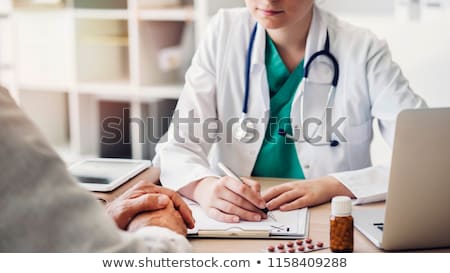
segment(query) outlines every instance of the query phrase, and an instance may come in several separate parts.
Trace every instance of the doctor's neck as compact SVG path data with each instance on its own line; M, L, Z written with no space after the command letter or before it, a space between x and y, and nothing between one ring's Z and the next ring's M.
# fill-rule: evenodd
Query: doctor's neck
M307 39L313 15L313 9L305 16L299 20L293 23L282 26L278 28L267 28L266 30L271 39L273 40L283 60L286 64L290 71L293 67L292 71L297 66L304 57L306 46Z

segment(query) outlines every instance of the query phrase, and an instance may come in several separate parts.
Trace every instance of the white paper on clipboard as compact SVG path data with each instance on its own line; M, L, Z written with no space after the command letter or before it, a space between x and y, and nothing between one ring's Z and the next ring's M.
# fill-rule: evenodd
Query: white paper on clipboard
M284 212L278 210L269 212L270 218L257 222L242 221L238 223L226 223L220 222L208 217L201 207L196 203L188 199L184 199L191 209L195 220L195 229L188 229L188 237L231 238L235 237L242 238L266 238L271 239L275 238L298 239L304 238L308 235L309 219L309 213L307 208Z

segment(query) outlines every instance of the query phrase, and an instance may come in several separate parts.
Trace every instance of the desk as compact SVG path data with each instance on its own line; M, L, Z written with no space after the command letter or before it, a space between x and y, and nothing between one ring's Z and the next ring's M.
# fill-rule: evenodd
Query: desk
M260 252L267 248L267 246L272 245L276 246L279 242L286 242L286 240L254 239L190 239L195 252L209 253L216 252L246 252L251 253ZM327 203L316 207L310 208L310 218L309 237L316 241L321 241L328 245L329 245L329 221L331 209L331 203ZM355 229L354 232L354 252L381 252L368 239ZM260 182L263 189L279 183L285 182L285 179L278 179L256 178L256 180ZM371 207L380 207L384 206L384 202L370 205ZM330 252L329 248L316 252Z
M285 242L285 240L255 239L190 239L194 252L208 253L221 252L258 253L262 251L269 245L276 245L281 241ZM309 237L316 241L322 241L329 246L329 220L331 208L330 202L316 207L310 208L310 222ZM159 183L159 169L155 168L150 168L137 176L111 193L96 193L96 196L110 202L140 180L145 179L155 183ZM354 252L381 252L368 239L355 229L354 232ZM271 179L263 178L258 180L261 184L263 188L275 183L279 183L286 180L280 179ZM438 250L431 250L427 252L449 252L450 249L440 249ZM376 207L382 207L385 203L375 203L367 206ZM331 252L328 248L320 251L323 252Z

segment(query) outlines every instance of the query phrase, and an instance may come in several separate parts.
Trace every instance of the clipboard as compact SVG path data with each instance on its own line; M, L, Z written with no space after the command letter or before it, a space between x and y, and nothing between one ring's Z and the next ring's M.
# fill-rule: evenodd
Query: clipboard
M270 239L302 239L307 237L309 230L309 210L306 208L285 212L279 211L271 211L268 218L259 222L242 221L238 223L225 223L209 218L199 205L195 202L188 199L184 199L191 209L196 223L194 229L188 229L188 238L238 238L242 239L247 238Z

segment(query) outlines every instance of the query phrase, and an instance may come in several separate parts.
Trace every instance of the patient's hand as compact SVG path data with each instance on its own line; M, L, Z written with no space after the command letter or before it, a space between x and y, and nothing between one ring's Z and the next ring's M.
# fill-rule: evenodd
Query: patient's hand
M189 208L177 193L171 190L150 183L142 182L138 183L106 206L107 207L107 211L115 221L118 227L124 230L126 230L131 220L137 215L144 212L151 212L166 208L168 206L175 210L184 222L185 226L192 228L194 227L194 220L191 212Z
M187 232L187 228L182 216L175 208L173 203L169 201L169 204L163 209L158 210L150 212L145 212L137 215L130 223L128 227L128 231L135 231L142 227L149 226L155 226L164 227L176 232L181 235L186 236Z

